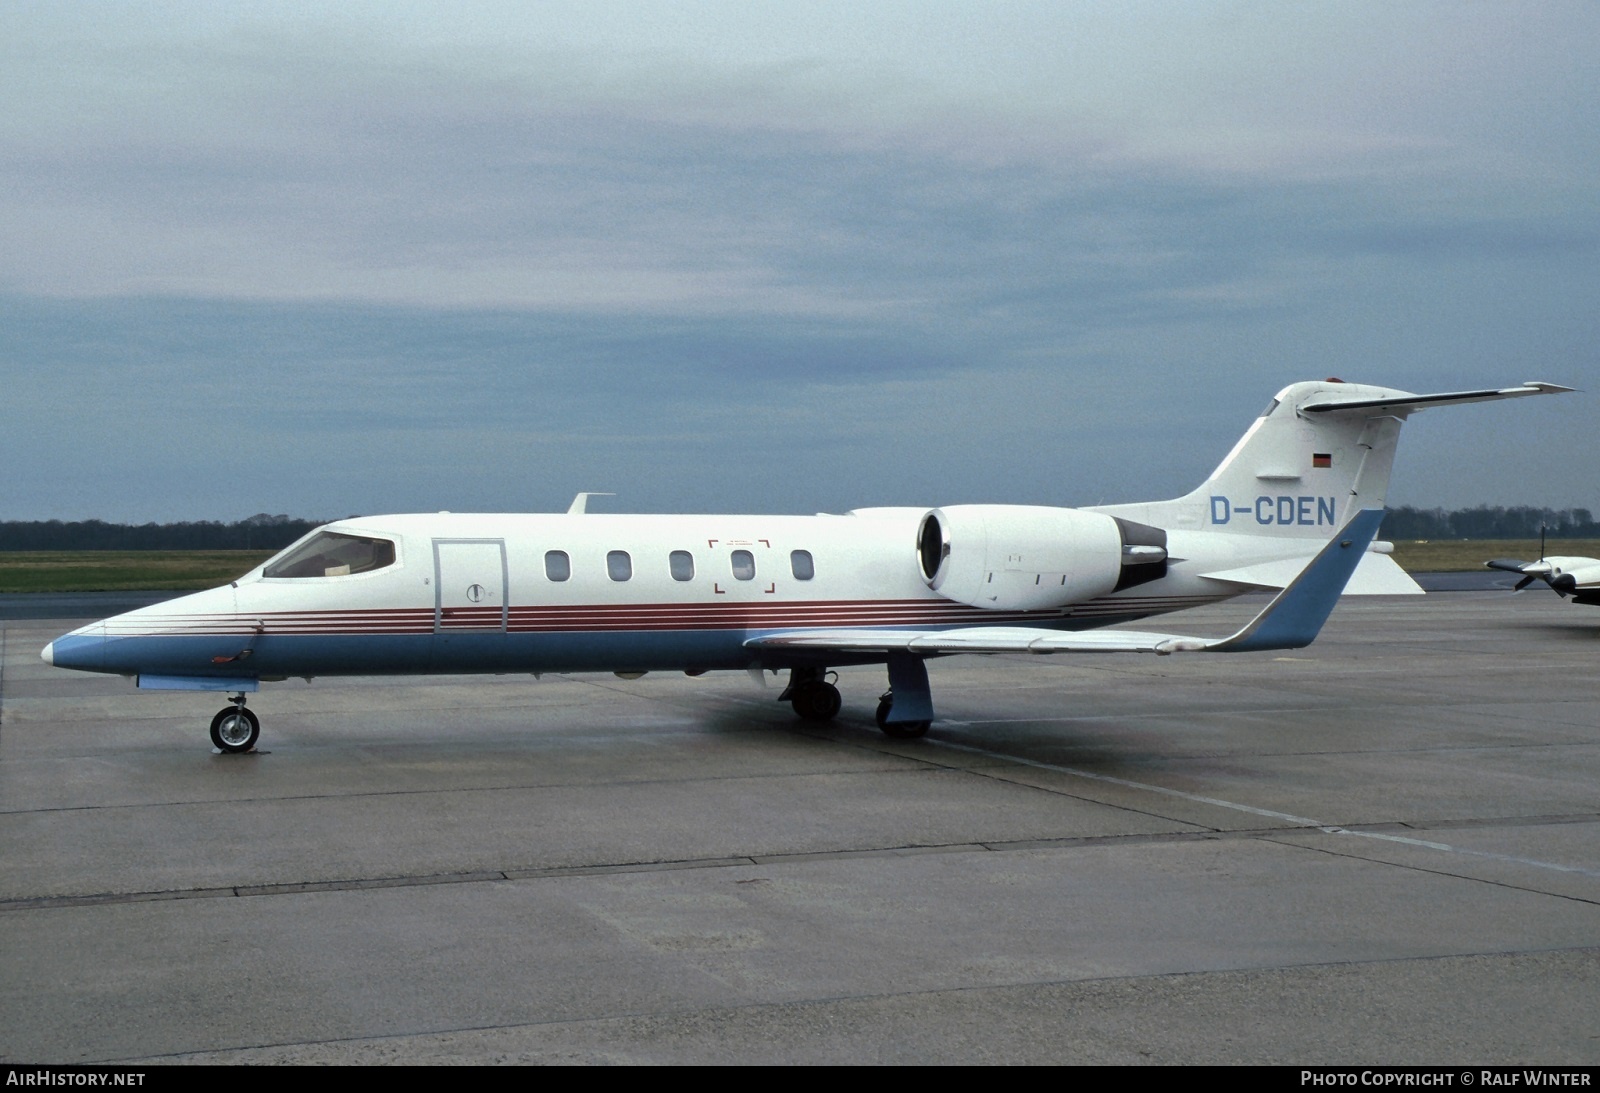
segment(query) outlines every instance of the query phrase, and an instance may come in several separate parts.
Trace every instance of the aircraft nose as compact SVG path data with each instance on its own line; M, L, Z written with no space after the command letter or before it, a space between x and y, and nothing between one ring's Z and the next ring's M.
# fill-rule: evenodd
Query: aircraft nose
M61 668L92 671L103 671L105 662L106 628L103 620L58 637L44 647L39 654L44 663Z

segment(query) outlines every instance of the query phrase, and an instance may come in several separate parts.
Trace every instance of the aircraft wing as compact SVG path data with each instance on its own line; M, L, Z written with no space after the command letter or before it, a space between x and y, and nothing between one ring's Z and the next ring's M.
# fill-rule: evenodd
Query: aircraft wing
M1228 638L1212 639L1175 634L1111 629L1074 633L1042 628L995 626L943 631L838 629L782 631L750 639L746 647L758 650L828 650L853 653L908 652L919 654L966 653L1002 653L1141 652L1165 655L1176 652L1239 651L1300 648L1313 642L1375 535L1384 510L1366 508L1357 513L1248 625Z
M823 630L796 632L753 639L746 645L760 649L807 649L862 653L903 651L921 654L997 653L1138 652L1165 654L1205 647L1207 639L1191 638L1173 634L1113 629L1083 632L1067 632L1043 628L996 626L944 631L886 630Z

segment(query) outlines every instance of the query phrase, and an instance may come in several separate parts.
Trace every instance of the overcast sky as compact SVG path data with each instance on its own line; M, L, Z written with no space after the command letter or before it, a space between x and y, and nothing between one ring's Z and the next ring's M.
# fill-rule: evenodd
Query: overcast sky
M1600 510L1600 5L1593 3L756 3L0 3L0 517L140 521L429 510L562 510L577 490L615 490L606 511L835 511L866 504L1091 503L1171 497L1199 483L1279 387L1328 375L1426 393L1547 379L1588 393L1432 411L1408 423L1389 501L1430 507L1525 503Z

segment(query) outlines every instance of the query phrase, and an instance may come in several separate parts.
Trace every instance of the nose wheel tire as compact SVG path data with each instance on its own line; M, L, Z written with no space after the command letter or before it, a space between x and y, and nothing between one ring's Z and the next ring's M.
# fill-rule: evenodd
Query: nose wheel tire
M253 712L241 706L229 706L218 712L211 722L210 734L213 744L223 753L239 753L251 751L256 745L260 731L259 720Z

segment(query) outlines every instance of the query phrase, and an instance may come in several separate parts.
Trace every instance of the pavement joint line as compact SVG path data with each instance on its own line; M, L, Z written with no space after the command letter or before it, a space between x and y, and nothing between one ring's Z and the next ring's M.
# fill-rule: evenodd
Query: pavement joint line
M1397 867L1402 869L1520 892L1566 900L1593 906L1600 905L1600 899L1523 884L1516 884L1505 880L1453 871L1442 867L1424 866L1413 863L1397 862L1374 858L1326 845L1305 844L1280 837L1266 840L1285 845L1342 858Z
M1355 830L1304 817L1168 788L1045 762L1017 757L974 746L939 740L928 740L932 745L1105 783L1288 822L1298 827L1309 828L1331 835L1366 838L1403 844L1450 853L1592 877L1600 877L1600 871L1493 852L1476 850L1435 841L1374 831Z
M1591 877L1600 878L1600 870L1549 862L1496 852L1473 849L1432 841L1374 831L1352 830L1340 827L1325 827L1318 829L1330 835L1346 835L1391 842L1520 865L1528 866Z
M954 997L1002 993L1044 988L1085 989L1104 984L1148 982L1167 980L1194 981L1223 978L1264 978L1302 971L1473 961L1547 954L1580 954L1600 952L1590 945L1573 945L1465 952L1445 952L1358 959L1324 959L1278 966L1245 965L1210 967L1172 972L1158 971L1102 974L1076 978L1037 978L958 985L820 994L802 998L763 1000L705 1005L668 1005L650 1009L630 1009L613 1012L560 1014L540 1019L447 1026L415 1027L397 1032L258 1042L203 1049L170 1051L151 1055L79 1060L84 1065L131 1066L149 1062L178 1059L204 1062L208 1056L338 1045L365 1045L404 1041L421 1037L447 1038L452 1036L531 1029L605 1025L678 1016L795 1011L821 1007L867 1003L888 999Z
M1283 750L1268 753L1275 758L1308 758L1354 756L1425 756L1458 752L1492 752L1594 746L1594 739L1576 739L1565 741L1548 741L1489 743L1460 743L1395 747ZM1041 719L1034 720L1022 719L1003 721L939 721L937 725L962 728L1004 724L1044 724L1076 719ZM1163 758L1174 761L1199 758L1227 758L1228 752L1196 750L1164 753ZM1576 730L1588 728L1577 721L1567 722L1545 719L1539 723L1545 726L1568 725ZM963 746L949 743L952 747Z
M526 792L593 788L591 783L578 781L499 784L445 788L392 788L346 793L326 792L227 798L227 797L57 805L8 809L0 807L0 816L155 809L175 807L209 807L320 801L343 801L374 798L441 795L459 793ZM780 780L784 779L882 774L899 776L958 775L966 772L943 765L925 764L920 768L908 770L897 764L839 772L817 769L798 773L735 774L710 778L703 776L679 778L638 778L619 783L626 786L683 786L715 782ZM272 754L270 750L262 750L243 756L227 757L227 761L248 761L252 756ZM213 756L223 755L213 748Z
M1204 796L1154 785L1045 762L1013 756L974 746L939 740L928 740L932 745L1035 768L1162 795L1285 821L1300 827L1323 828L1327 826L1323 822L1308 818Z
M0 913L33 910L187 900L347 892L450 884L553 879L738 867L777 866L812 862L911 857L916 855L1045 850L1070 850L1097 846L1251 839L1283 834L1281 828L1221 832L1208 830L1022 839L1018 840L848 848L839 850L762 853L682 860L600 863L584 865L473 870L469 872L217 886L180 890L93 893L0 899Z

